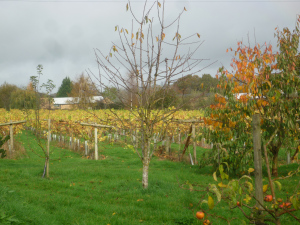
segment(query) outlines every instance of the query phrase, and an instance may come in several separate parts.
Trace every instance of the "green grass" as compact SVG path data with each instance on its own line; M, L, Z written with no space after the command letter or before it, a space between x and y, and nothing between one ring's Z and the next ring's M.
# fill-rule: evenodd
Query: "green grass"
M142 163L133 151L118 145L108 145L100 146L100 154L107 157L103 160L96 161L83 158L78 154L66 149L53 148L52 159L58 159L50 161L50 179L41 178L44 166L44 159L34 154L31 150L42 155L42 151L38 147L34 137L30 132L25 132L17 137L27 150L27 156L18 160L9 160L5 159L0 161L0 212L10 215L26 224L109 224L113 225L118 224L132 225L137 224L202 224L202 222L194 218L191 206L195 213L198 209L197 205L203 192L185 190L179 187L178 182L182 184L188 182L193 184L204 185L214 182L211 173L211 167L200 169L196 166L187 165L189 164L167 161L154 157L150 164L149 179L149 188L144 190L141 183L142 173ZM244 218L238 209L229 210L227 205L220 203L211 211L227 218L237 217ZM291 179L282 181L285 195L292 192L300 176ZM279 168L286 174L292 169L297 167L293 164ZM291 217L286 216L281 224L293 224ZM212 224L225 224L225 222L211 217ZM240 224L240 221L236 221L231 224Z

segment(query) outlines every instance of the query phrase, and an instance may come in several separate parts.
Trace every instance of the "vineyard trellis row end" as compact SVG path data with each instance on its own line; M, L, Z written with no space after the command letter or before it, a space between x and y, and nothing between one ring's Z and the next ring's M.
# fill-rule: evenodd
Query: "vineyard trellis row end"
M115 128L112 126L104 125L93 123L94 124L84 123L80 123L80 125L85 126L90 126L94 127L94 129L95 135L94 133L95 141L95 160L98 160L98 146L97 131L97 127L104 128Z
M9 151L9 155L11 156L14 149L14 140L13 129L13 125L22 124L22 123L26 123L26 120L22 120L24 121L15 121L13 122L11 121L7 123L4 123L0 124L0 126L8 126L9 124L10 128L10 140Z

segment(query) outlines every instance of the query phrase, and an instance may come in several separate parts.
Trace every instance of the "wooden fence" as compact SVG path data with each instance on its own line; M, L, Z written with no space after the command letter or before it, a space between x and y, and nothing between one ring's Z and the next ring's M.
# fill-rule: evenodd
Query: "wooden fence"
M179 130L171 136L166 135L162 136L158 133L154 135L152 140L154 145L154 150L156 150L159 141L164 147L167 154L171 154L171 149L170 147L172 143L178 143L179 147L179 152L181 152L181 145L185 144L182 156L190 144L190 138L192 138L191 142L193 147L193 158L190 152L189 155L192 166L197 163L196 145L197 147L196 132L196 124L203 123L203 120L177 120L171 122L180 123L191 123L191 132L182 134ZM109 142L118 140L119 136L123 136L124 141L127 143L127 140L131 140L134 144L137 149L139 146L139 134L137 130L132 132L116 128L116 127L94 123L87 123L79 122L80 125L85 126L89 126L94 128L94 144L93 142L95 152L94 155L94 159L97 160L99 159L98 152L98 140L97 136L98 132L97 128L114 128L115 130L114 134L110 133L106 133ZM69 142L68 145L69 148L75 150L79 150L81 145L80 143L80 139L71 135L70 137L59 134L52 134L51 129L50 130L51 125L48 124L48 131L43 131L48 133L47 140L47 155L50 141L54 140L63 143ZM84 140L84 155L87 156L89 155L90 146L87 140ZM211 145L204 144L205 140L206 139L202 139L200 143L206 147L211 147ZM185 143L182 143L182 139L186 139ZM176 141L177 138L174 137L178 135L178 141ZM128 139L128 134L131 136ZM49 124L52 123L47 120Z
M11 156L13 151L14 151L14 141L13 126L14 125L25 123L26 123L26 120L22 120L24 121L11 121L7 123L4 123L0 124L0 126L9 126L10 135L9 146L9 156Z

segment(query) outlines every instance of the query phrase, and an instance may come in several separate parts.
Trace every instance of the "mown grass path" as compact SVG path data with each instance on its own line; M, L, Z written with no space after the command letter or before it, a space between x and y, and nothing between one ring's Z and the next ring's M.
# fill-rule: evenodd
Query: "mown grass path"
M28 156L18 160L0 160L0 211L8 215L13 215L25 224L49 225L54 224L126 224L203 224L194 217L190 207L195 208L199 201L201 192L180 189L177 182L207 185L214 182L209 167L199 170L198 166L192 166L182 163L161 160L155 157L151 162L149 176L149 188L144 190L141 183L142 173L142 164L133 151L118 145L107 145L100 147L100 154L105 156L104 160L95 161L83 158L78 154L66 149L54 148L51 158L56 160L50 161L50 179L41 178L44 165L44 159L37 156L32 151L41 153L33 135L28 132L23 132L17 139L26 147ZM235 217L243 218L238 210L229 210L226 205L220 204L212 211L228 218ZM218 221L213 218L208 218L215 224L224 224L224 221ZM287 184L286 191L292 191ZM231 224L241 224L237 221Z

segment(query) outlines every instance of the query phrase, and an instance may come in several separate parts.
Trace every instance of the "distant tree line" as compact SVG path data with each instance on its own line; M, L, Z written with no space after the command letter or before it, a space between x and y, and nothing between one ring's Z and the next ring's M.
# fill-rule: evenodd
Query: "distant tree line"
M202 77L195 75L187 75L180 78L169 87L166 93L162 88L157 90L155 96L155 108L159 109L181 105L184 101L183 109L190 109L188 110L204 108L214 103L214 96L218 82L218 80L209 74L203 74ZM111 86L106 86L102 91L98 90L96 83L91 80L89 76L82 74L73 80L68 77L64 78L56 94L53 94L52 97L77 97L81 100L76 104L76 108L84 108L86 105L84 101L89 97L94 96L102 96L103 100L92 107L98 109L112 108L119 109L123 109L125 105L134 107L137 103L134 95L123 89ZM0 108L5 108L6 110L15 109L31 109L36 107L36 95L31 81L26 87L19 87L13 84L8 84L6 82L0 86ZM130 74L128 74L128 84L133 92L137 87L130 80ZM46 98L45 94L39 92L39 98ZM161 96L163 92L165 96Z
M214 78L209 74L203 74L201 78L197 75L187 75L180 78L167 88L169 89L166 92L162 87L156 91L155 97L156 99L155 104L155 108L160 109L176 106L183 105L182 109L188 109L188 110L204 108L214 103L214 97L217 87L218 83L218 79ZM101 94L106 102L106 107L123 108L125 105L135 107L137 103L134 92L138 88L132 83L130 78L130 74L128 74L128 84L130 92L123 89L119 89L118 87L106 86ZM105 104L100 107L102 108L105 107Z

